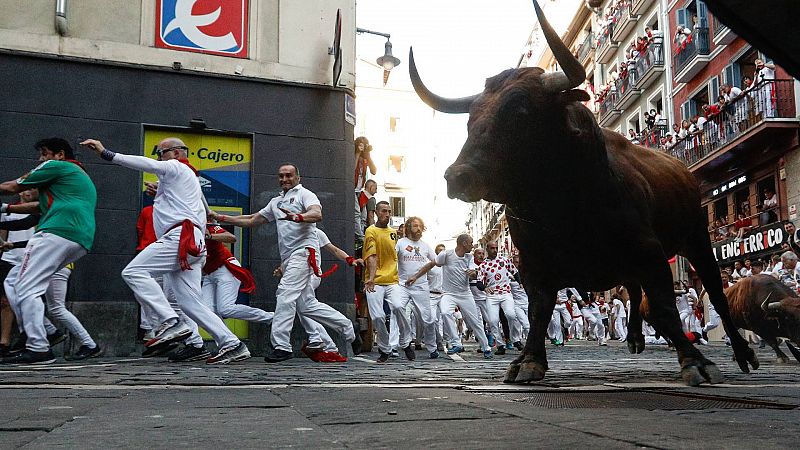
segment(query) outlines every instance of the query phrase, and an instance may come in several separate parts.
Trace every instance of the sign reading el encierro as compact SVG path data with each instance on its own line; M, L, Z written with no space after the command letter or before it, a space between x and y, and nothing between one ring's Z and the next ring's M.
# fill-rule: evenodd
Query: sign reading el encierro
M741 240L729 239L712 243L713 250L716 260L721 263L732 262L739 259L759 257L780 251L785 238L785 233L781 222L774 223L755 228L748 233L744 234Z

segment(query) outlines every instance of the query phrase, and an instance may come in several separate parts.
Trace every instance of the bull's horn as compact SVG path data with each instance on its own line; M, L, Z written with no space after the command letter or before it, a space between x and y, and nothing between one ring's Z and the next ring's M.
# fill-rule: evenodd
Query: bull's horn
M416 92L422 101L435 110L446 113L468 113L472 103L480 94L467 97L451 99L441 97L433 93L424 85L419 76L415 63L413 55L413 48L409 49L409 71L412 84Z
M545 87L549 92L559 92L573 88L578 86L585 81L586 75L584 67L570 51L550 25L538 4L537 0L533 0L535 11L546 40L555 58L561 67L563 72L550 73L542 75L542 80Z
M765 299L763 300L761 304L761 309L764 311L768 311L769 299L772 294L772 292L769 292Z

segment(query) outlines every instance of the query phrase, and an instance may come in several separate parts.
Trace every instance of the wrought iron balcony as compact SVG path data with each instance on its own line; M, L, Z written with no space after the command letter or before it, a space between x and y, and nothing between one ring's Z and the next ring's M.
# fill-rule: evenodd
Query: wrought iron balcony
M594 45L595 39L594 33L588 32L583 42L578 49L578 59L581 63L585 65L588 59L588 57L594 49Z
M727 26L720 22L716 16L712 16L713 37L713 41L715 45L726 45L732 43L736 39L737 35L730 30Z
M612 36L614 28L614 23L610 23L606 29L602 29L598 37L596 55L596 60L602 64L606 64L612 60L615 52L619 46L619 42L613 41Z
M695 28L693 32L687 37L685 41L677 46L675 53L673 65L676 81L681 82L687 82L693 78L710 60L709 55L710 48L709 41L709 32L708 28Z
M601 126L606 126L618 117L620 116L621 112L617 107L617 103L618 99L616 91L609 91L605 96L601 102L599 102L598 117L598 121Z
M645 90L657 79L664 70L664 63L663 40L660 39L651 43L648 47L644 55L640 55L636 62L635 68L638 78L636 86L638 89Z

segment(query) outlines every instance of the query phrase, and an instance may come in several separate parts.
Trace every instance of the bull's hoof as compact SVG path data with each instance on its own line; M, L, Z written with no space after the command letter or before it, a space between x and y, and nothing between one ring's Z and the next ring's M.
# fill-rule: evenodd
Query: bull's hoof
M525 362L520 365L519 371L514 382L519 384L523 383L539 381L543 379L547 369L542 365L533 361Z
M701 374L700 369L696 366L691 366L681 369L681 376L687 386L698 386L705 381L705 377Z
M777 357L776 362L778 364L787 364L789 363L789 359L786 355L782 355Z
M511 363L508 368L503 383L507 383L510 384L514 383L517 377L520 370L520 363Z
M724 381L724 377L722 373L716 365L711 363L699 368L701 373L707 381L711 384L716 384L720 383Z
M628 349L631 354L639 354L643 352L645 348L645 342L644 335L642 334L635 335L629 334L626 341Z
M750 371L748 364L755 370L759 368L760 365L756 354L754 350L748 347L747 347L743 357L736 355L735 359L740 368L743 373L749 373Z

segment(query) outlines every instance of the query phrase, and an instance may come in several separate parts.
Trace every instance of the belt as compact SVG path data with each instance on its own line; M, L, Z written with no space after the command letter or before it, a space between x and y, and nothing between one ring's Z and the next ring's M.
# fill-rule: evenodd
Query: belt
M433 294L442 295L443 293L439 291L435 291L431 290L430 293Z

